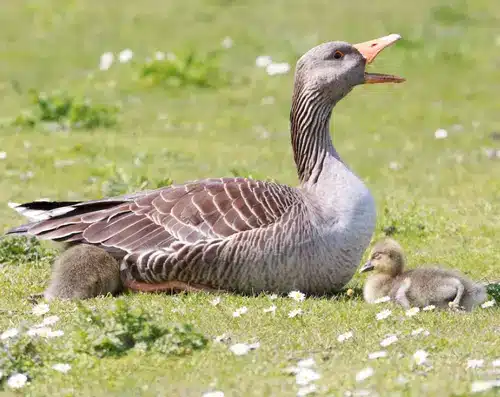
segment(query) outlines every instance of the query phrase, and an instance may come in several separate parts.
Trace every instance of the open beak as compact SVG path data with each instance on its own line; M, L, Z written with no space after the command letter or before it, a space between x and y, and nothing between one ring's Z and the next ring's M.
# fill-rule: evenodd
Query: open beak
M371 271L375 268L374 267L370 260L363 265L359 271L359 273L363 273L366 272Z
M373 40L353 45L365 58L367 64L370 64L383 49L389 46L401 38L400 34L392 34ZM382 83L387 83L391 82L396 83L400 83L405 81L405 79L397 76L377 73L369 73L365 72L365 84Z

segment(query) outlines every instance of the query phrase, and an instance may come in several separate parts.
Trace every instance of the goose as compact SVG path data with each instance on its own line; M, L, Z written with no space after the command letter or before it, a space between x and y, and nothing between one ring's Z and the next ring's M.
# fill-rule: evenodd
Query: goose
M373 303L378 299L388 296L394 301L407 309L411 307L423 307L432 305L441 308L463 309L470 312L473 307L484 302L487 298L486 285L473 282L454 269L447 269L440 267L425 267L404 271L406 261L403 249L399 243L393 239L387 238L377 242L371 250L370 259L360 268L360 273L375 271L373 275L369 276L364 286L363 293L366 302Z
M91 298L109 293L114 294L121 292L123 288L120 277L120 265L118 261L106 251L98 247L86 244L79 244L70 247L63 252L54 262L50 284L43 294L45 300L50 301L56 298L61 299L82 299Z
M9 205L28 219L28 223L9 230L6 235L29 235L40 239L73 244L89 244L105 250L120 263L120 271L124 286L129 290L150 292L170 290L223 290L243 294L255 294L263 292L287 293L295 289L314 296L338 291L352 278L374 232L376 213L374 200L369 190L359 177L347 166L333 146L329 126L333 107L355 87L362 84L404 82L403 78L392 75L366 72L365 68L381 51L401 38L397 33L354 45L340 41L323 43L309 50L297 60L290 118L291 141L299 182L297 187L240 177L199 180L121 196L81 202L38 201Z

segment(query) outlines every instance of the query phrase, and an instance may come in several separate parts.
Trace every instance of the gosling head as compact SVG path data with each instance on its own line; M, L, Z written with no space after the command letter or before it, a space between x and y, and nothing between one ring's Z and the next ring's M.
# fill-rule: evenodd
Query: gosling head
M371 63L382 50L401 38L399 34L392 34L373 40L357 44L350 44L346 42L337 41L324 43L313 48L306 53L298 60L295 75L297 89L303 89L327 95L328 99L336 102L346 95L357 85L373 83L399 83L406 80L397 76L375 73L368 73L365 69L367 64Z
M372 249L368 261L363 265L359 271L361 273L372 271L389 275L394 277L402 273L405 263L405 257L403 249L399 243L392 239L387 238L376 243Z

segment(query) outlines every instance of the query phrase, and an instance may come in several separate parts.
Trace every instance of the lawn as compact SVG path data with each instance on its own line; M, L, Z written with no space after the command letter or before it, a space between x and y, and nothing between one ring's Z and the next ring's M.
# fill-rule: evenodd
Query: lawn
M407 77L405 84L358 87L334 109L331 128L335 146L348 165L367 183L377 201L378 217L375 239L389 232L406 248L410 267L432 262L459 269L476 280L500 279L500 116L498 98L500 87L500 3L488 0L464 1L320 1L164 0L123 1L3 0L0 16L0 93L3 102L0 111L0 231L23 222L6 202L24 202L43 197L62 200L92 199L167 182L236 175L270 178L292 185L298 184L287 130L295 62L302 53L323 41L343 40L355 43L398 32L404 38L378 57L371 70ZM36 396L198 396L217 389L227 396L296 396L300 387L286 369L302 359L314 358L319 379L314 382L319 396L467 396L476 381L500 379L500 368L491 364L500 357L500 313L498 305L469 313L421 312L411 317L389 303L369 306L357 295L308 298L300 303L286 297L244 297L220 294L220 304L212 305L214 295L128 295L123 298L129 308L142 308L156 324L189 323L209 341L205 347L179 356L133 349L118 357L71 353L78 306L73 302L52 302L48 315L61 317L55 328L66 331L64 336L51 340L72 368L65 374L52 370L52 355L19 393ZM23 323L40 323L27 296L43 291L50 273L50 245L15 254L0 249L0 333ZM29 90L48 94L50 103L58 90L74 98L74 111L71 128L59 128L57 122L41 122ZM146 60L158 51L176 53L181 66L169 66L150 74ZM271 76L255 64L259 55L270 55L275 62L288 62L292 67L289 73ZM84 304L101 314L117 301L114 297L87 300ZM245 355L235 356L228 347L236 343L257 343L261 345ZM108 70L99 70L100 56L113 51L116 60ZM418 349L428 352L427 365L417 365L412 357ZM117 62L116 54L130 47L134 57L127 63ZM103 112L88 116L85 98L92 99L91 110L102 104ZM384 348L379 344L388 334L396 334L399 340ZM356 373L370 366L373 376L356 381ZM348 286L359 291L364 278L356 275ZM466 368L470 359L484 359L482 368ZM386 349L387 357L370 360L367 354ZM392 316L377 321L376 314L388 308ZM351 330L354 337L339 343L338 336ZM249 311L235 318L233 312L244 305ZM303 314L289 319L289 311L302 308ZM2 396L16 394L4 382ZM195 55L191 66L186 66L189 52ZM35 109L34 120L22 111ZM499 389L480 394L493 397ZM275 313L263 311L275 304ZM118 106L115 122L112 106ZM429 331L413 335L418 328ZM222 343L213 339L224 334Z

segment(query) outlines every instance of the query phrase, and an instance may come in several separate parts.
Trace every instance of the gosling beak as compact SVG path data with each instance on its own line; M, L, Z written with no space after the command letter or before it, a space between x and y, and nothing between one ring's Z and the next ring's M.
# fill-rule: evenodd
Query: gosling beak
M366 272L371 271L375 268L374 267L370 260L363 265L359 271L359 273L363 273Z
M373 40L353 45L361 54L366 59L366 63L370 64L383 49L389 46L401 38L400 34L391 34L386 36ZM365 84L382 83L387 83L391 82L396 83L400 83L405 81L405 79L398 76L376 73L369 73L365 72Z

